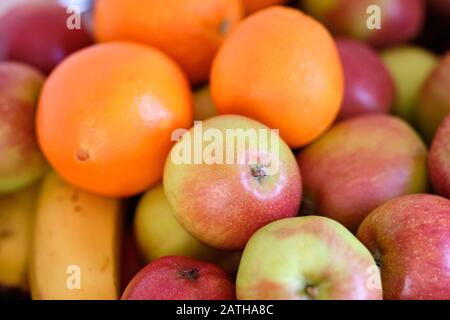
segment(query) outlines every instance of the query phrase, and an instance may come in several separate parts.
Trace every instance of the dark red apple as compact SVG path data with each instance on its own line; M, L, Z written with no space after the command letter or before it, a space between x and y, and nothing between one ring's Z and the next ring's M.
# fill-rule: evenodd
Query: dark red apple
M419 131L429 144L432 140L436 130L446 115L450 113L450 49L441 59L438 64L431 73L423 86L416 115L416 120Z
M132 280L127 287L122 297L122 300L229 300L234 299L235 295L234 284L225 272L216 265L198 260L179 256L167 256L162 258L155 260L142 269Z
M418 34L422 27L424 18L425 8L424 0L335 0L331 1L303 0L302 3L305 11L322 21L335 34L348 36L365 41L377 46L386 46L406 42L412 39ZM379 7L380 21L379 28L373 28L371 23L377 12L372 10L373 6Z
M429 174L432 185L435 192L440 195L450 199L450 113L439 127L432 143L429 155L428 164Z
M368 216L362 223L357 234L360 241L371 251L381 270L381 274L384 299L450 299L450 201L438 196L426 194L415 194L396 198L379 207Z
M344 98L338 118L338 120L343 120L357 115L369 113L389 113L394 97L394 86L393 81L387 69L375 50L361 42L347 38L337 38L336 41L337 46L343 66L345 79L345 91Z
M0 21L0 60L14 60L28 63L38 68L42 71L47 74L60 62L71 53L89 45L94 41L82 22L80 29L74 29L70 30L67 26L67 21L70 16L65 7L61 6L54 2L46 2L42 1L33 3L25 3L14 6L2 14Z
M427 156L426 147L416 132L404 121L399 118L382 114L371 114L352 118L337 124L316 141L301 151L297 158L302 175L303 191L302 213L323 215L338 221L355 233L359 225L366 216L377 207L391 199L401 195L426 192L428 187L426 162Z

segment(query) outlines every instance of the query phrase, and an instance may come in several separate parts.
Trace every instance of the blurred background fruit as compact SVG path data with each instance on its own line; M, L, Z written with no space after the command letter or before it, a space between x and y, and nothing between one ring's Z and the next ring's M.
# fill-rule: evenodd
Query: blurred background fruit
M335 39L343 67L344 72L345 84L344 99L338 116L338 120L342 120L359 115L369 113L389 113L394 96L395 91L392 78L376 51L366 44L347 38L339 38Z
M48 167L39 149L36 139L34 129L34 115L38 97L45 77L37 70L22 63L8 62L0 62L0 194L16 191L33 183L41 176Z
M288 0L242 0L245 10L246 14L251 14L255 12L273 5L280 5L288 2Z
M124 40L140 42L156 47L170 56L179 64L193 84L196 84L207 81L212 61L217 50L230 32L240 20L243 14L242 4L240 0L180 0L96 0L95 5L95 29L96 37L100 42L119 40Z
M450 199L450 115L449 113L439 127L431 145L428 162L429 174L433 189L436 193L449 199Z
M318 0L301 0L300 5L305 11L320 20L329 28L331 32L337 35L347 36L365 41L376 46L387 46L406 42L415 38L421 30L425 15L425 4L424 0ZM381 25L379 29L369 29L367 25L367 21L372 12L368 13L368 7L374 5L380 8Z
M194 120L200 121L208 119L214 116L218 115L217 110L213 103L209 86L208 85L198 89L194 93Z
M98 196L81 190L68 184L53 172L44 178L37 205L30 273L32 299L49 300L117 299L119 294L119 262L122 220L121 215L121 206L119 200ZM79 274L80 287L75 291L69 284L76 285L76 278ZM77 273L76 269L71 270L71 265L79 268Z
M229 300L235 298L234 283L223 270L213 264L185 257L171 256L167 256L154 261L149 264L144 268L135 276L126 289L121 300Z
M171 255L182 256L209 261L220 266L232 277L236 274L239 263L241 252L221 251L209 247L202 243L187 232L176 219L174 214L164 193L162 185L158 185L153 188L143 195L138 205L135 217L134 228L138 246L145 262L149 262L162 257Z
M299 153L297 158L302 175L302 179L304 186L304 195L302 205L302 212L312 214L323 215L336 220L354 232L365 217L378 206L399 195L427 192L427 170L426 166L427 152L424 144L416 133L407 123L396 117L385 115L367 115L344 121L334 126L319 139Z
M344 89L342 68L335 44L329 33L320 23L296 10L282 7L273 7L257 13L244 20L224 43L216 57L212 69L210 86L214 103L220 114L240 114L259 121L273 128L280 129L280 134L290 147L300 147L314 140L328 128L334 120L341 104Z
M323 217L311 216L285 219L270 223L256 232L249 241L244 251L238 273L236 285L237 298L243 300L362 300L382 300L381 280L373 258L368 250L345 228L335 221ZM375 272L371 272L371 268L375 268Z
M450 51L448 51L441 59L425 83L420 97L417 115L418 128L426 142L430 143L432 140L437 128L441 122L450 111Z
M50 73L56 65L73 52L92 44L92 38L85 25L83 16L82 16L80 29L69 29L66 24L69 15L67 14L66 9L55 1L35 1L31 2L23 2L11 7L2 14L0 18L0 60L12 60L24 62L32 65L36 67L46 74Z
M386 48L381 54L382 58L394 80L396 92L392 112L415 126L417 122L415 118L419 102L420 94L425 81L437 63L438 59L436 55L426 49L417 46L409 45Z
M44 154L58 173L74 185L99 194L122 197L136 194L142 192L161 179L165 160L172 145L171 134L174 129L191 127L193 113L192 94L186 79L176 64L165 55L154 49L138 44L120 42L96 45L76 53L59 65L46 82L41 95L37 116L37 130L39 142Z
M242 250L252 234L259 228L272 221L297 215L300 203L302 190L300 173L293 153L274 131L271 136L269 128L254 120L234 115L222 115L204 121L201 128L202 132L219 132L223 138L221 142L216 142L222 149L223 158L207 159L200 161L178 162L177 157L181 150L200 150L201 155L211 151L209 142L200 140L196 135L200 124L192 128L173 148L166 162L163 180L164 190L170 205L177 219L186 230L202 242L214 248L228 250ZM241 147L226 131L237 133L239 129L245 136L249 129L255 134L248 135ZM232 154L234 161L224 159L226 154ZM265 144L258 142L265 138ZM254 162L250 162L250 157L254 157Z
M25 293L28 292L28 269L31 252L32 238L32 232L34 224L34 218L36 202L39 189L39 184L34 184L15 193L7 195L0 196L0 287L8 289L18 289Z
M398 197L384 204L371 213L363 222L358 231L358 237L374 256L380 268L382 280L384 299L441 300L450 300L450 275L448 255L450 244L450 201L439 196L424 194L417 194Z

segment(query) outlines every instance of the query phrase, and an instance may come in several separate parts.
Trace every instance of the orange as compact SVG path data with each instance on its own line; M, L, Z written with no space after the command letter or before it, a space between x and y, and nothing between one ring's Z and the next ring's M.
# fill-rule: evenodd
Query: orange
M282 4L287 2L287 0L242 0L243 4L244 4L245 12L248 14L250 14L270 6Z
M193 100L188 81L177 65L163 53L149 47L133 43L119 42L96 45L75 53L60 64L49 77L42 90L37 112L37 134L39 143L43 152L50 163L61 176L74 185L99 194L120 197L133 195L143 191L161 179L165 159L172 145L171 134L175 128L190 128L193 117Z
M292 147L299 147L310 143L328 128L334 120L339 109L343 96L344 83L342 67L334 41L329 33L319 22L297 10L279 6L275 6L255 13L240 23L218 52L212 67L210 87L214 103L220 114L238 114L253 118L275 129L280 129L281 137Z
M173 58L183 69L193 84L199 83L208 79L211 63L219 47L232 29L240 20L243 14L242 0L105 0L96 0L94 12L95 30L97 39L102 42L114 40L127 40L144 43L158 48Z

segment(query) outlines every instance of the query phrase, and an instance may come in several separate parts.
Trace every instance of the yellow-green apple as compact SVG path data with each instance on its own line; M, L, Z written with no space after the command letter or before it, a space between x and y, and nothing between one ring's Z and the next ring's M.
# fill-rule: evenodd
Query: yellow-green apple
M235 275L239 264L241 252L237 252L223 251L211 248L201 242L195 238L184 229L177 220L168 202L161 183L148 191L140 200L137 207L134 223L134 229L139 250L144 260L148 262L162 257L171 255L184 256L207 261L218 264L230 275Z
M352 231L356 231L362 220L374 209L385 202L399 195L424 192L427 190L427 167L426 163L427 153L426 147L414 130L402 119L390 115L378 114L357 117L341 122L333 127L318 140L304 149L297 157L302 175L304 191L302 210L306 214L310 213L326 216L337 220Z
M149 264L140 271L132 280L127 287L122 297L123 300L232 300L235 296L234 284L225 272L217 266L213 264L185 257L171 256L167 256L154 261Z
M301 182L300 173L294 155L287 145L279 136L277 132L254 120L242 116L232 115L221 115L196 124L191 130L185 133L172 149L166 162L163 180L165 193L177 219L185 229L198 239L208 245L218 249L233 250L243 249L250 236L262 226L275 220L297 215L301 198Z
M246 300L273 299L291 299L332 300L340 299L351 300L377 300L382 298L381 282L379 271L371 254L347 229L334 220L317 216L310 216L284 219L270 223L256 232L249 241L244 251L238 273L236 284L237 298Z
M440 61L428 78L422 90L417 115L417 122L419 131L427 142L431 142L437 128L446 115L450 112L450 51L448 51Z
M304 0L300 2L305 11L325 23L334 34L348 36L365 41L377 46L386 46L406 42L414 38L421 29L423 22L425 9L423 0L316 0ZM377 18L379 18L379 24L377 24Z
M381 270L381 275L383 286L383 294L385 299L450 299L450 262L449 258L450 242L450 201L438 196L427 194L416 194L398 197L384 204L368 215L359 228L357 235L360 240L373 254Z
M199 89L194 92L194 120L205 120L214 116L218 115L216 108L213 103L209 85L207 85Z
M34 126L34 116L36 104L41 87L44 81L44 77L40 72L33 68L23 64L14 62L0 62L0 194L15 191L33 183L42 175L47 167L45 160L39 150L35 135Z
M440 125L434 138L430 149L428 163L429 176L434 190L436 193L449 199L450 199L450 113Z
M384 50L381 55L382 59L393 77L396 90L396 93L393 105L393 113L404 119L415 126L414 117L418 107L420 93L425 81L438 62L437 56L429 50L417 46L407 45L392 47Z
M84 21L81 17L79 26L74 15L74 21L71 20L66 8L60 5L55 1L35 1L33 2L23 2L10 8L2 14L0 21L0 60L12 60L24 62L33 65L45 73L49 73L57 64L70 54L80 49L89 45L93 42L92 38L85 26ZM73 29L71 23L69 29L68 22L73 21ZM72 12L73 15L78 13Z
M344 97L338 117L339 121L359 115L370 113L389 113L394 95L394 85L391 77L385 66L376 51L369 46L361 42L347 38L340 37L336 39L336 43L343 66L345 81L345 92Z

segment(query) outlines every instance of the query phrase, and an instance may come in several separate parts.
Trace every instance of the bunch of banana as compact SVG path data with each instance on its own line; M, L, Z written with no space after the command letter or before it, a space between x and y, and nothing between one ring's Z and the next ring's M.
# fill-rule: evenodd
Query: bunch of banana
M30 269L31 294L33 299L117 299L119 294L119 274L118 269L120 250L121 205L119 200L100 196L83 191L68 184L55 174L51 172L44 180L37 204L35 230Z

